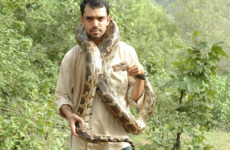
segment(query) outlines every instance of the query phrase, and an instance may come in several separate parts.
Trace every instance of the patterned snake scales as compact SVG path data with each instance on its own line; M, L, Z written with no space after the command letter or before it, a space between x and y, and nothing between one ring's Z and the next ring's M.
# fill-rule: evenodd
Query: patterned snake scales
M145 81L145 96L143 104L139 112L137 119L135 119L129 111L117 101L116 94L112 87L110 79L109 70L113 68L113 71L125 70L127 65L124 63L111 67L111 60L115 57L116 51L119 45L119 30L117 24L111 20L103 39L103 47L99 50L97 46L90 40L88 38L83 26L81 24L76 31L75 37L80 47L84 50L85 54L86 62L86 72L83 91L81 95L81 99L77 111L77 115L85 119L85 123L76 122L76 132L80 138L88 142L96 143L99 142L127 142L131 145L133 150L135 149L133 142L128 138L120 137L116 137L98 134L91 130L86 122L88 122L91 109L95 93L97 91L101 97L104 102L122 125L127 132L136 135L142 133L146 126L148 120L153 111L155 104L155 95L151 85L147 78Z

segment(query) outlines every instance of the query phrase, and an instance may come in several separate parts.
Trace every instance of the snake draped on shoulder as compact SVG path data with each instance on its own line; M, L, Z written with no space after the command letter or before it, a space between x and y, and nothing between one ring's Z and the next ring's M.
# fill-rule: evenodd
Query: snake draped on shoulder
M115 90L113 90L111 82L110 75L108 70L112 69L111 63L116 54L119 44L120 39L118 25L112 20L111 20L103 39L101 44L103 45L101 49L98 49L94 42L89 39L82 24L77 28L76 32L75 37L80 47L84 50L85 54L86 62L86 72L83 91L81 95L80 102L78 106L77 113L78 116L84 119L85 123L83 124L76 122L76 133L84 140L90 142L128 142L135 149L133 142L128 138L124 138L114 137L111 135L101 135L96 133L89 128L87 122L89 121L89 117L91 110L95 92L98 92L104 102L111 112L115 115L117 119L121 124L127 132L136 135L142 133L145 128L149 118L154 110L155 102L155 95L153 90L151 84L146 77L145 84L145 90L144 100L142 106L140 110L137 118L135 119L128 109L121 105L117 99Z

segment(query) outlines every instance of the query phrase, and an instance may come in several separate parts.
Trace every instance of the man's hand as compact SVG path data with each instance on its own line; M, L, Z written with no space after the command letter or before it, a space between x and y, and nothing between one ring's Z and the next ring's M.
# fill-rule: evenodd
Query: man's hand
M81 123L84 123L83 119L76 115L77 114L72 113L72 112L71 108L67 105L62 105L61 107L61 111L66 117L69 123L69 125L71 129L72 134L78 138L80 137L76 134L75 129L75 127L76 129L75 124L77 121Z
M144 69L142 65L136 63L132 63L128 65L126 69L129 76L135 76L139 75L143 76L144 74Z

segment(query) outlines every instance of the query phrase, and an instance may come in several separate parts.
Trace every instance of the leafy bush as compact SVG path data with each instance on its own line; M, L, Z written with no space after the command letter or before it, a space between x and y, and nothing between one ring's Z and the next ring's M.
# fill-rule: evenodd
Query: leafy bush
M7 111L2 115L0 117L0 147L7 150L14 149L24 149L22 150L31 149L40 150L47 149L51 149L56 150L60 149L60 147L64 148L65 145L64 142L67 138L68 134L68 126L63 124L64 123L56 120L61 119L56 114L56 107L53 102L53 96L51 96L46 100L42 99L42 95L39 98L37 90L32 91L31 100L13 100L8 104L4 106L0 106L2 110Z
M228 126L230 123L230 93L229 95L230 89L230 76L217 76L214 78L213 76L212 81L215 87L217 94L216 100L214 101L213 106L212 114L214 119L218 121L220 123L219 126L220 128L224 128L226 130L230 130L230 129Z
M157 104L157 110L154 115L156 118L152 122L150 130L146 132L153 143L140 147L144 150L156 149L161 146L165 149L210 149L212 146L204 144L204 132L214 128L217 123L211 115L212 105L211 105L216 97L216 93L214 90L213 83L211 79L216 73L218 66L215 64L220 60L220 56L227 56L220 45L222 42L213 44L210 48L206 42L199 42L198 39L199 32L197 30L192 36L194 43L194 45L188 48L177 55L177 60L173 64L175 67L175 71L170 75L171 79L162 88L164 91L172 99L169 99L165 96L169 100L160 100ZM192 138L188 141L181 140L181 135L184 134Z

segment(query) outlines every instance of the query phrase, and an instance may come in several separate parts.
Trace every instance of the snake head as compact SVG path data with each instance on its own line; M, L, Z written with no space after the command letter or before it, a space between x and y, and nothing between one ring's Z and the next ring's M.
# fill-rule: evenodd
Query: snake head
M90 130L91 129L88 125L88 123L84 123L86 122L82 123L78 121L76 122L75 123L76 129L79 130L80 129L81 130L85 129L83 130Z
M127 62L122 62L116 65L112 66L114 72L121 71L119 70L125 71L126 70L128 65Z
M75 126L78 128L80 128L79 122L77 122L79 121L75 122Z

